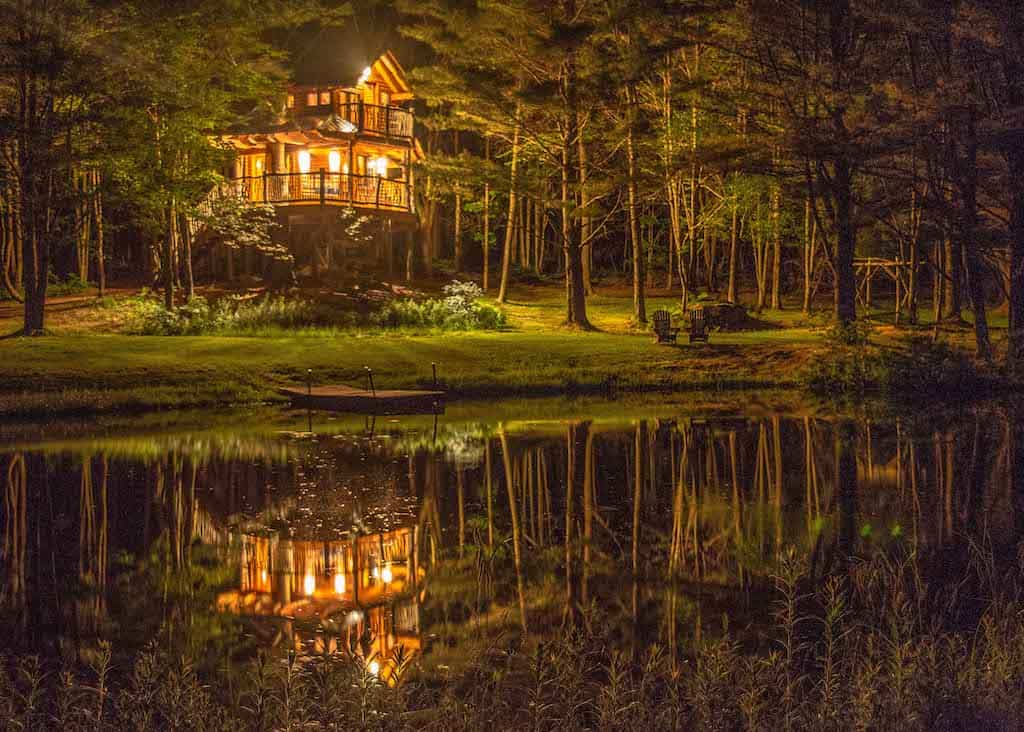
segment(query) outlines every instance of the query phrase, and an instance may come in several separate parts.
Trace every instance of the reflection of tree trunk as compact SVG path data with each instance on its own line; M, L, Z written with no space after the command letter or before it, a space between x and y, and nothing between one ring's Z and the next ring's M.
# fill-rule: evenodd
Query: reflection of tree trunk
M465 516L464 481L463 470L456 468L457 495L458 505L458 512L459 550L460 559L464 555L465 533Z
M593 512L595 499L594 492L594 482L593 433L588 430L585 443L584 479L583 488L583 511L584 515L582 561L581 590L581 599L585 606L588 601L588 583L590 570L593 533Z
M14 453L10 458L7 466L3 516L3 543L0 552L0 563L5 571L4 581L0 587L0 606L22 609L25 604L25 596L27 540L27 471L24 457L19 453Z
M835 439L836 467L836 489L838 497L839 519L838 547L841 562L849 558L855 546L856 532L857 495L856 427L852 421L842 419L836 427Z
M485 439L485 482L487 501L488 543L488 548L493 548L494 538L493 494L492 493L492 465L491 438Z
M567 464L565 518L565 548L566 602L562 623L572 625L577 621L578 607L573 570L573 548L575 496L583 491L579 483L584 476L580 468L582 463L586 463L586 446L589 441L589 423L570 423L567 434Z
M632 541L632 615L634 624L638 623L638 588L639 554L641 504L641 490L644 479L644 449L647 444L647 421L639 420L636 425L634 450L635 454Z
M515 569L516 573L518 598L519 598L521 625L524 633L527 632L526 609L522 570L519 512L516 505L515 492L512 475L512 463L506 435L503 427L499 427L499 438L502 446L505 480L508 494L511 519Z
M1011 420L1007 427L1010 432L1009 448L1009 464L1011 472L1010 478L1012 489L1012 505L1015 513L1014 520L1018 542L1024 540L1024 419L1018 418L1011 413Z

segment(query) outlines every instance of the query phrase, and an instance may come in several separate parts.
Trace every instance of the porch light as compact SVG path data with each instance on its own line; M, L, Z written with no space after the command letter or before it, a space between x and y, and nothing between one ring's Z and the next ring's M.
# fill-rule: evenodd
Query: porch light
M309 174L311 167L311 156L309 150L300 150L298 153L298 162L300 173L305 174Z
M393 579L393 575L390 566L385 566L381 572L381 578L384 583L387 584L391 583Z
M371 675L378 676L380 669L380 663L376 660L372 660L368 665L368 669Z
M262 570L260 574L260 579L261 583L266 583L268 579L268 574L266 570Z
M306 574L304 578L303 589L305 595L310 596L314 594L316 587L316 582L313 574Z
M367 66L362 72L359 78L357 86L361 86L364 85L370 77L372 73L371 67Z
M334 575L334 589L335 593L340 595L346 593L346 576L342 573L338 573Z
M328 161L329 171L332 173L338 173L341 169L341 153L337 150L332 150L329 152Z
M262 169L263 165L263 161L261 159L257 158L255 161L255 168L258 174Z

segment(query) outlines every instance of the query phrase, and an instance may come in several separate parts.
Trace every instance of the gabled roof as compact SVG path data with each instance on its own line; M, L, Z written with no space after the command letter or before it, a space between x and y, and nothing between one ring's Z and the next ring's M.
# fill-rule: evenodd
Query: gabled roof
M370 73L366 80L384 85L389 89L394 101L403 101L412 99L413 95L404 70L394 54L389 50L381 54L368 66L362 68L343 78L333 77L323 77L318 81L296 82L292 88L296 90L315 88L335 87L356 88L363 79L368 68Z

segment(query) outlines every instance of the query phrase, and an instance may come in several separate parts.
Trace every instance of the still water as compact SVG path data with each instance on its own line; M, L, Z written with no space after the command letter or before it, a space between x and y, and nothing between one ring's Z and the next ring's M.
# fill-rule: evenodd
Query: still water
M1017 453L1024 427L1010 407L988 405L947 413L835 417L787 407L704 407L684 402L651 404L470 405L440 416L358 418L288 412L163 416L151 423L0 428L0 613L0 639L8 649L78 659L104 639L125 656L152 642L170 645L209 665L244 659L261 649L354 653L385 679L411 666L442 673L512 634L555 634L567 618L602 624L626 648L660 645L675 658L726 627L754 646L772 607L763 600L781 563L796 562L822 575L873 551L916 551L934 558L934 571L949 571L965 558L971 541L1011 547L1024 535L1024 459Z

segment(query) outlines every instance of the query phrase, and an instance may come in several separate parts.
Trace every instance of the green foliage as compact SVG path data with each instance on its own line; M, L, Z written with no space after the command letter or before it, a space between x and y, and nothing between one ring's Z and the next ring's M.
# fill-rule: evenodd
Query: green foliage
M958 393L971 388L979 383L980 378L970 361L963 353L944 343L917 336L898 347L879 348L871 345L872 326L864 320L844 325L835 325L826 332L827 349L802 373L802 381L814 392L829 395L853 395L876 392L898 395L950 392Z
M324 324L324 315L308 302L268 296L258 300L229 297L223 298L212 305L202 296L169 310L158 299L146 291L138 296L124 301L119 305L124 309L127 322L126 332L139 335L162 335L167 336L217 334L246 335L268 328L283 329L296 329Z
M409 299L391 301L370 318L375 325L390 328L428 328L446 330L492 330L502 327L505 323L504 313L494 307L477 302L484 292L474 283L455 281L444 287L445 298L419 301Z

